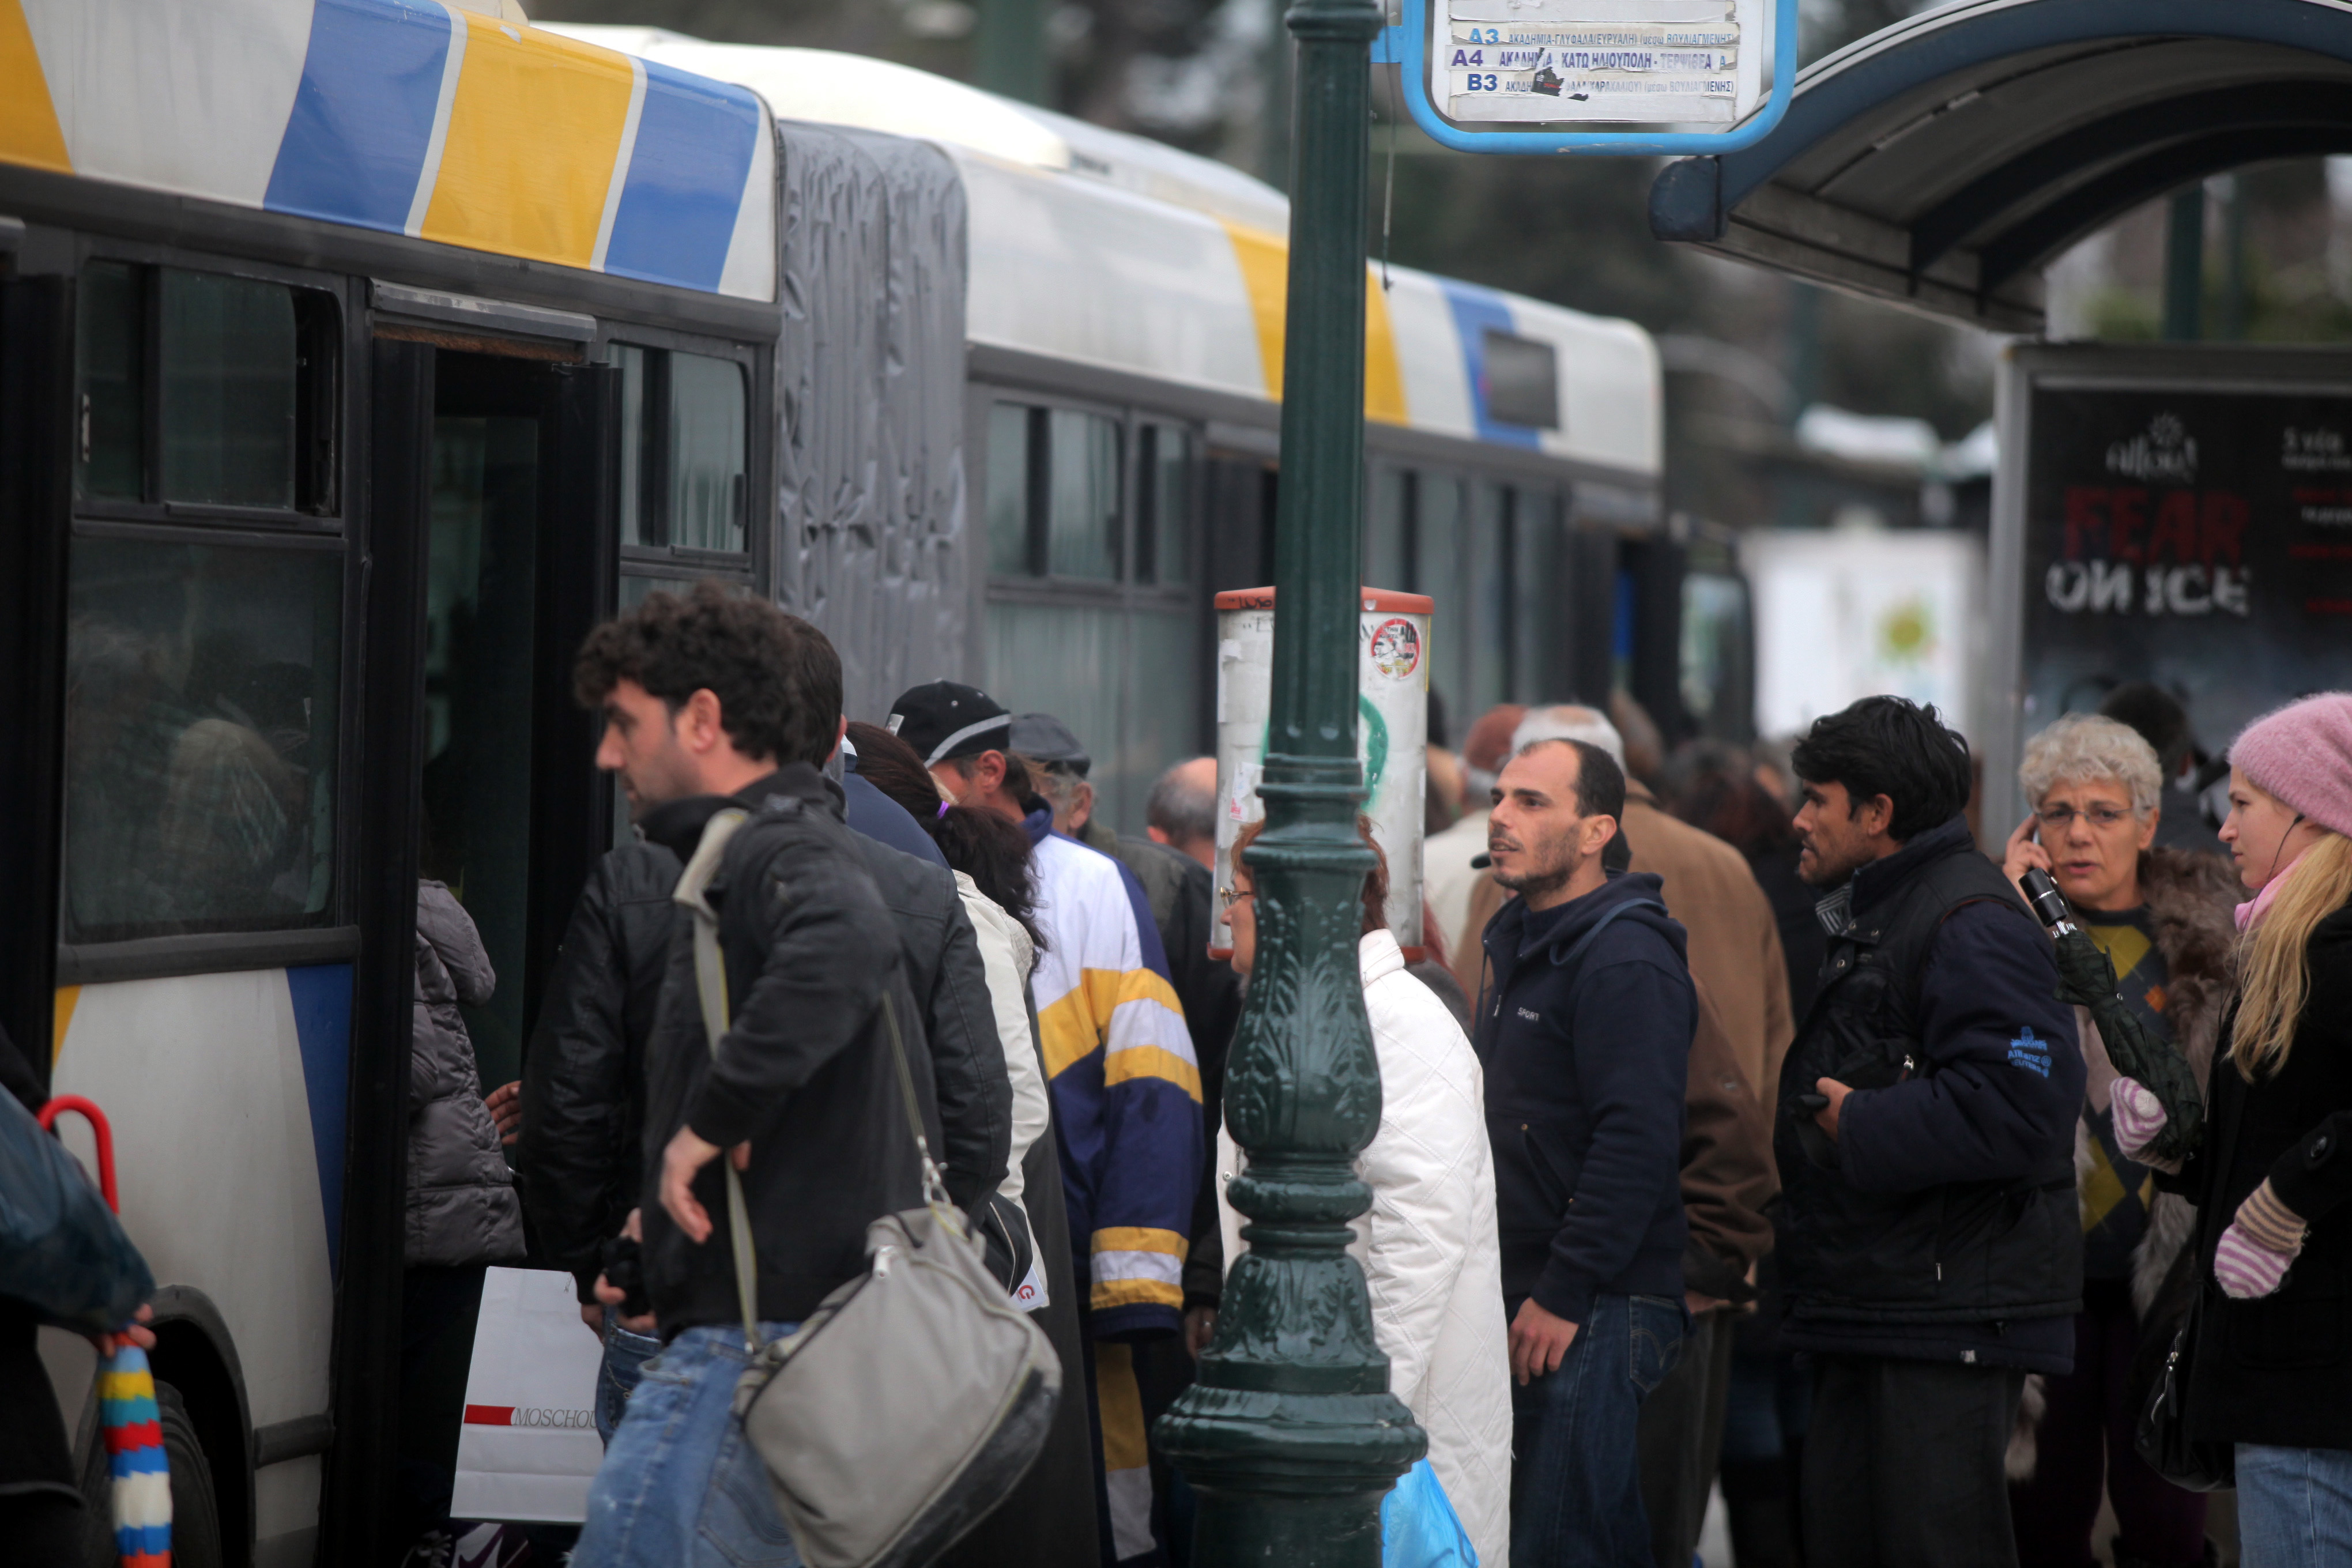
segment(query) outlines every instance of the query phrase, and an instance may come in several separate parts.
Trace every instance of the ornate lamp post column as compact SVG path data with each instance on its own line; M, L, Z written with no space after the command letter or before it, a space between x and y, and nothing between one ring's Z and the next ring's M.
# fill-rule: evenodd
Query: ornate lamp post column
M1374 1342L1362 1272L1346 1254L1349 1220L1370 1205L1352 1163L1378 1127L1381 1091L1359 979L1360 889L1372 858L1354 832L1363 785L1356 749L1366 262L1364 244L1370 41L1383 22L1380 0L1294 0L1286 21L1299 42L1276 553L1277 603L1271 722L1262 785L1268 827L1246 855L1256 889L1256 958L1225 1081L1226 1121L1250 1167L1229 1189L1252 1247L1229 1273L1215 1342L1202 1359L1198 1380L1160 1425L1162 1442L1201 1496L1195 1560L1220 1568L1260 1563L1287 1568L1377 1568L1380 1498L1424 1450L1426 1438L1389 1389L1387 1359Z

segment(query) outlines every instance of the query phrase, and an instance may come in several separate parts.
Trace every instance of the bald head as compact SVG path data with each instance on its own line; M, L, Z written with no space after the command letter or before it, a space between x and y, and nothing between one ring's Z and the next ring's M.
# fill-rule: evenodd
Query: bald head
M1147 802L1148 836L1154 841L1178 849L1213 869L1215 851L1217 770L1214 757L1200 756L1180 763L1167 770L1155 784Z
M1515 755L1538 741L1572 741L1592 745L1608 753L1622 769L1626 748L1618 730L1606 715L1590 707L1574 704L1561 704L1528 710L1516 728L1511 738L1510 753Z

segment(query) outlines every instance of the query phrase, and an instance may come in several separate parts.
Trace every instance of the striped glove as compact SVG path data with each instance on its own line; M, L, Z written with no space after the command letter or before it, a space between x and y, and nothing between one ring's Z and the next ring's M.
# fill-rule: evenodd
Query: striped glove
M2308 1232L2305 1223L2281 1202L2267 1179L2239 1207L2232 1224L2225 1230L2218 1245L2214 1266L2214 1276L2227 1295L2237 1300L2261 1299L2275 1292L2304 1245Z
M2168 1122L2168 1113L2154 1093L2138 1082L2126 1077L2115 1081L2111 1094L2113 1123L2118 1146L2127 1157L2171 1173L2179 1171L2179 1161L2150 1160L2147 1149Z

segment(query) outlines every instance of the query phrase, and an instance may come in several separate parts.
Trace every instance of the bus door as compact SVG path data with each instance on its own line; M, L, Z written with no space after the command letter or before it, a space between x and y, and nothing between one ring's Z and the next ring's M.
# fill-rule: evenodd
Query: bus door
M0 279L0 736L7 736L12 763L0 770L0 951L11 955L0 968L0 1024L42 1083L48 1078L55 982L58 826L60 781L57 761L64 647L66 539L71 487L72 295L68 279L48 277Z
M520 1078L524 1044L582 882L610 837L611 786L593 768L596 727L571 697L572 658L614 595L620 372L575 358L576 350L379 326L373 346L373 473L366 712L377 806L367 817L382 885L367 956L381 1026L353 1079L379 1086L375 1100L354 1093L353 1190L337 1327L339 1454L324 1521L361 1560L394 1468L426 1438L397 1430L406 1066L415 879L445 882L474 920L498 980L491 998L464 1012L486 1090ZM471 1335L471 1321L449 1325L437 1382L422 1393L437 1426L457 1428ZM376 1287L363 1286L352 1236L364 1230Z

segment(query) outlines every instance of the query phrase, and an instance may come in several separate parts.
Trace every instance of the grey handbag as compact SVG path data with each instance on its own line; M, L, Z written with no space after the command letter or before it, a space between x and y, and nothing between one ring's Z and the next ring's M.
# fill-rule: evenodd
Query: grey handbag
M1001 1503L1042 1450L1061 1389L1061 1366L1050 1342L991 1275L929 1152L912 1078L890 998L883 996L883 1016L922 1175L926 1206L877 1217L867 1228L868 1270L831 1293L793 1335L760 1344L751 1237L739 1175L725 1157L730 1226L747 1348L755 1359L738 1384L733 1408L768 1471L776 1503L808 1568L916 1568L933 1560ZM744 813L730 810L713 818L674 896L694 912L696 981L713 1055L730 1023L717 918L703 893Z

